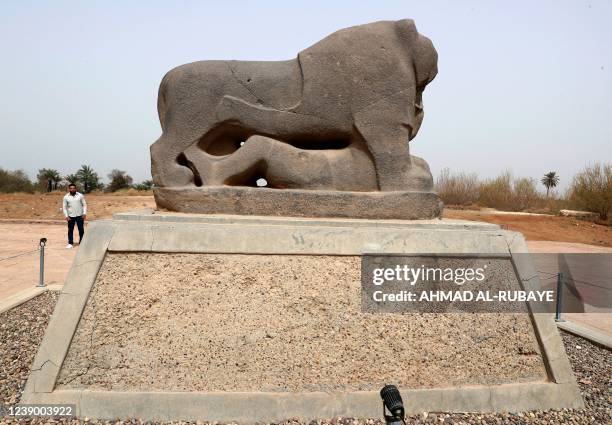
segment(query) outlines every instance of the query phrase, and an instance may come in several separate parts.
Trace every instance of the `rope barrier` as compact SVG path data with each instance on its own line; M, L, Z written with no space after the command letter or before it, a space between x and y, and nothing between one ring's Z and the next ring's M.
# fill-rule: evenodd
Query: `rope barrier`
M7 260L30 254L34 252L38 252L39 251L37 248L36 250L28 251L20 253L15 255L2 258L0 258L0 262L1 261Z
M596 287L607 290L612 290L612 287L608 287L599 285L595 283L590 282L566 277L564 276L563 280L564 282L569 281L586 285ZM545 279L552 279L552 278L557 276L559 274L557 273L552 273L538 270L538 273L541 273L550 275L550 277Z
M578 280L571 278L565 278L564 280L572 281L576 283L582 283L580 284L596 287L607 290L612 290L612 287L608 287L599 285L594 283L580 280Z
M551 276L556 276L559 274L557 273L553 273L539 270L536 272L540 273L547 274Z

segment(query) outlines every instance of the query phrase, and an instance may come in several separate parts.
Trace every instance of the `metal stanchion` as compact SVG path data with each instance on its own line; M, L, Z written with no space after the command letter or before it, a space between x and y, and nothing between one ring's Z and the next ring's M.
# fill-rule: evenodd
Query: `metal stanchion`
M561 318L562 303L563 283L563 273L559 272L557 275L557 289L556 308L555 321L557 322L561 322L565 321Z
M47 240L46 238L41 238L39 243L40 257L40 263L39 282L37 286L38 287L45 287L44 278L44 255L45 247Z

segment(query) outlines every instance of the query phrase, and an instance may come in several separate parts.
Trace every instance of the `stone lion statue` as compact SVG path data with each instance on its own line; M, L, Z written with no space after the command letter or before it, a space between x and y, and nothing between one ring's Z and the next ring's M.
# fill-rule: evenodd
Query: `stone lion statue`
M408 141L416 136L423 118L422 94L425 87L437 75L437 54L430 40L417 32L414 21L381 21L339 30L299 53L295 59L283 61L199 61L174 68L165 75L159 88L158 111L163 133L151 147L152 175L156 188L250 187L257 178L266 178L269 188L378 192L395 191L432 191L432 179L426 162L409 154Z

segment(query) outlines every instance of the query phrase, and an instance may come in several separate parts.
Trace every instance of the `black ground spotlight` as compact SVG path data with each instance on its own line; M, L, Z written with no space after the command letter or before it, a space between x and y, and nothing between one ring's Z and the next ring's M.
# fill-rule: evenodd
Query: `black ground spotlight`
M390 425L398 425L405 424L405 412L402 399L398 388L394 385L386 385L381 389L380 393L383 403L383 413L386 423ZM391 414L387 415L386 409Z

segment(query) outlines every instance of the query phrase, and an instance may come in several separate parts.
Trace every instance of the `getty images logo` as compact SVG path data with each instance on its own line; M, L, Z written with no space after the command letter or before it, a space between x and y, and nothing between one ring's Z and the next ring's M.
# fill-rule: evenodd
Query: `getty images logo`
M418 282L452 282L458 285L462 285L471 282L482 282L486 278L485 273L487 265L477 268L454 268L430 267L423 265L419 267L411 267L407 265L396 265L395 267L383 268L374 268L372 282L375 286L379 286L389 281L403 281L410 285L414 285Z

